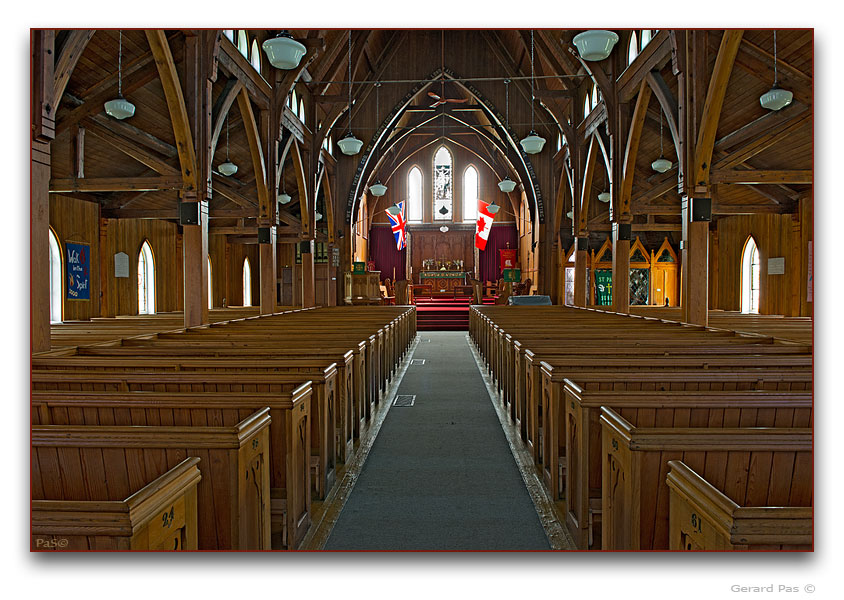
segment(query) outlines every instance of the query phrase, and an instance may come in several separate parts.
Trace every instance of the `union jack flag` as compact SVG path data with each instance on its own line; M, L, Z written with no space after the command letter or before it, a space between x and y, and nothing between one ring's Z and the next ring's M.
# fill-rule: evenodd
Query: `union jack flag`
M389 212L387 214L392 224L392 231L396 240L397 250L400 251L406 247L406 222L403 213L403 201L396 204L399 210L398 214L394 215Z

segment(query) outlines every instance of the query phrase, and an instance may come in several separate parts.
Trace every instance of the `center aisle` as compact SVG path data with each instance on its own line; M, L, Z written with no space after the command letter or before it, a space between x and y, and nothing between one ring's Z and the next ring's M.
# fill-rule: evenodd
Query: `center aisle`
M360 475L323 549L328 550L547 550L551 547L514 459L469 346L466 332L424 331L398 390L398 395L416 395L413 407L391 406ZM415 364L417 359L425 359L424 365Z

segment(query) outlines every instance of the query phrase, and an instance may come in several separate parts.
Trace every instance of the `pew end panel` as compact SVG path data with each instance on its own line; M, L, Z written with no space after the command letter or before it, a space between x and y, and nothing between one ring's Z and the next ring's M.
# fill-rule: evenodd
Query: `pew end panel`
M669 549L674 550L800 550L809 551L813 549L813 508L810 494L789 498L789 506L743 506L727 496L681 461L668 461L669 470L667 482L670 491L669 524ZM794 464L800 472L794 471L791 477L804 480L811 477L811 461L799 461ZM811 489L810 481L805 489ZM798 501L805 505L795 505Z

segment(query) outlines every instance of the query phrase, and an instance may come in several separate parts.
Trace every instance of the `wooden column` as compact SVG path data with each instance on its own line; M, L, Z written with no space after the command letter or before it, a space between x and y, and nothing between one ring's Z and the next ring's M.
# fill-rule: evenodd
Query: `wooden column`
M186 215L198 216L198 221L182 218L183 236L184 320L186 328L209 323L208 308L208 204L211 196L212 80L213 69L208 51L208 37L216 32L201 31L185 37L185 89L182 109L178 97L181 89L166 42L160 41L161 50L156 51L166 59L167 70L159 66L162 79L174 90L168 94L171 115L177 135L192 145L193 162L179 155L186 187L181 196ZM192 162L194 174L184 174L186 169L190 168ZM182 110L186 113L183 119L175 116ZM194 181L195 189L190 188Z
M264 232L259 233L260 286L260 314L271 314L275 311L277 291L276 244L276 232L274 227L267 227Z
M631 224L613 223L612 295L613 311L625 314L629 313L629 260L631 229Z
M586 274L588 254L587 249L588 241L588 237L580 237L576 239L575 262L574 297L574 306L587 306L587 279Z
M51 141L55 136L55 107L53 103L54 81L54 47L55 35L53 30L33 30L31 34L32 101L31 110L31 185L30 314L31 352L47 351L51 348L50 331L50 274L49 251L49 188L51 173Z
M681 280L682 284L681 303L682 321L706 326L708 322L708 268L709 220L711 216L711 200L704 198L690 198L686 196L682 200Z
M313 240L307 240L300 243L302 260L302 306L305 308L315 306L315 285L314 262L314 244Z

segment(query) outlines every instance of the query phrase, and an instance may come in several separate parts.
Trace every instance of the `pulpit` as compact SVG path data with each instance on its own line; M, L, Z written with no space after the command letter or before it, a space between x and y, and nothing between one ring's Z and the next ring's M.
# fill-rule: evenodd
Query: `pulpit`
M381 304L380 283L380 271L350 272L344 272L345 303L354 305L365 304Z

